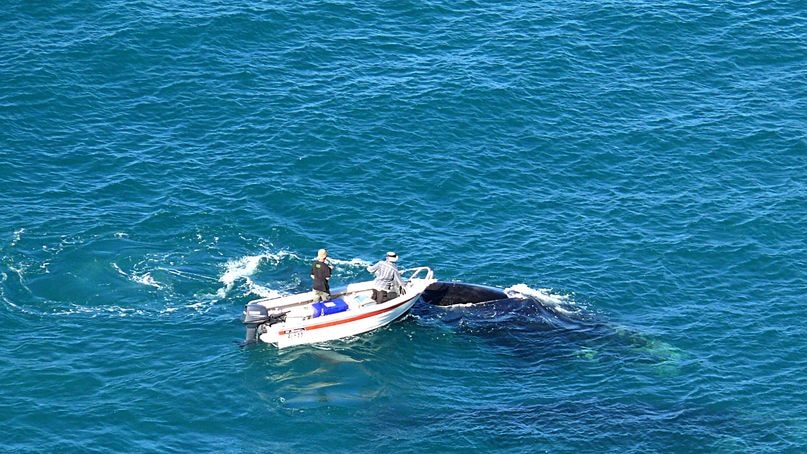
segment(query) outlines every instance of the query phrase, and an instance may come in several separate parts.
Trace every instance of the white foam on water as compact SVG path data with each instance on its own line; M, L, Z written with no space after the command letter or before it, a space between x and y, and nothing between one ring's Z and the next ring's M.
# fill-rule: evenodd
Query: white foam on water
M257 271L262 262L266 261L277 265L280 261L288 258L299 259L296 255L287 251L281 251L274 253L265 253L257 255L251 255L228 261L225 265L225 271L219 279L225 286L217 291L218 298L224 298L229 291L233 288L238 280L244 279L255 294L262 294L258 292L274 292L273 290L262 287L247 279Z
M136 283L153 287L161 290L165 288L165 286L154 279L150 274L150 272L140 273L134 273L134 272L130 274L122 270L116 263L112 263L113 269L119 274L125 277L129 280Z
M185 305L184 306L185 308L192 309L199 312L205 312L210 309L211 305L209 302L203 301L199 301Z
M172 274L181 278L186 279L198 281L213 281L218 282L219 280L215 277L193 272L183 270L179 270L171 268L162 267L158 267L157 270Z
M354 267L366 267L371 265L372 263L363 259L358 258L354 258L349 260L341 259L336 259L329 257L328 261L335 265L338 265Z
M7 265L9 270L17 274L20 286L30 294L34 294L31 290L27 285L25 281L25 270L22 266L20 267L16 267L10 264Z
M256 283L251 279L247 277L246 282L250 292L263 298L274 298L284 296L284 294L278 291L261 285Z
M225 271L218 280L225 286L217 291L217 296L224 298L229 291L233 288L237 280L251 276L256 272L261 261L268 258L266 254L254 256L248 256L229 261L225 265Z
M16 246L16 244L20 241L22 234L25 232L25 228L21 228L14 231L12 239L10 246Z
M538 289L534 289L523 283L520 283L505 289L504 291L508 296L515 297L521 296L534 298L546 306L551 308L561 313L569 315L578 311L575 302L567 295L553 293L551 289L542 288Z
M211 306L208 302L202 301L187 306L155 308L149 307L126 307L118 305L100 306L86 306L79 303L49 300L43 300L39 298L31 305L15 302L8 298L0 288L0 304L4 304L15 311L28 315L41 316L88 316L92 318L101 317L152 317L156 315L169 315L185 308L192 309L198 312L203 311ZM160 283L151 276L149 272L141 273L134 272L128 273L117 264L112 262L112 267L116 273L133 282L165 290L165 285ZM33 298L34 294L25 284L24 271L13 266L9 266L9 273L0 272L0 282L5 282L14 273L18 274L20 284ZM166 298L166 301L174 302L174 298Z
M250 276L256 272L261 261L269 258L268 253L255 256L248 256L229 261L225 265L225 271L219 279L225 286L226 290L232 289L236 280Z
M163 286L152 277L149 272L147 272L141 275L133 274L130 278L135 282L145 285L157 288L158 289L163 289Z
M24 307L14 304L6 298L2 298L8 305L25 314L41 316L44 315L67 316L74 315L89 315L93 318L104 315L108 315L121 317L140 316L148 315L148 311L137 308L127 308L119 306L87 307L73 304L69 307L64 307L63 309L47 311L34 311ZM50 303L56 304L54 301Z
M26 309L15 304L9 299L7 298L0 291L0 298L5 304L14 309L20 312L27 314L31 314L38 315Z
M118 306L107 306L105 307L96 307L90 308L82 307L78 307L77 312L82 313L91 313L93 318L105 313L121 317L138 316L143 316L148 315L147 311L141 309L129 308Z
M119 274L123 276L128 278L129 277L127 273L122 270L117 264L113 262L112 264L112 268Z

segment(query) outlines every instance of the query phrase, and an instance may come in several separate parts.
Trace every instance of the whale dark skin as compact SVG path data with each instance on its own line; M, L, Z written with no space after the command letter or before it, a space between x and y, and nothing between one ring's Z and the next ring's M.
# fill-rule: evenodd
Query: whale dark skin
M496 288L481 285L453 282L437 282L428 286L422 295L424 302L438 306L449 306L459 304L474 304L505 299L508 298L504 291Z

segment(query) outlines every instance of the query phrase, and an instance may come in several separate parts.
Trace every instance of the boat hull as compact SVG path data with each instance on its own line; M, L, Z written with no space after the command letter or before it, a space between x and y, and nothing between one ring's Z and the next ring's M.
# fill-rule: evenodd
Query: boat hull
M349 311L336 315L308 320L293 320L267 327L267 332L260 335L259 339L264 342L274 344L279 348L283 348L295 345L324 342L361 334L384 326L405 315L420 297L419 294L399 302L395 300L379 305L372 306L372 310L358 311Z
M402 294L388 301L378 304L371 299L373 285L372 281L351 284L332 291L333 300L322 303L314 303L312 292L252 301L245 309L245 325L247 325L247 342L251 342L250 338L256 331L258 340L283 348L296 345L324 342L357 335L382 327L404 316L421 297L426 288L436 281L431 270L427 266L404 271L414 272L403 288ZM253 315L260 318L255 323Z

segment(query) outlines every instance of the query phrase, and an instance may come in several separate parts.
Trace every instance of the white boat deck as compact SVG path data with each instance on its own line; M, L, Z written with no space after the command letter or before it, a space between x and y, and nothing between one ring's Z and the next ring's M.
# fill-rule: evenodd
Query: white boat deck
M275 344L280 348L292 345L327 341L361 333L383 326L405 314L419 298L426 287L435 281L432 271L427 266L401 271L410 272L411 276L406 280L403 294L394 296L389 300L379 304L371 298L373 286L373 281L354 283L343 287L332 289L331 299L320 304L313 301L315 295L313 291L280 297L255 300L251 304L264 306L268 313L282 318L262 326L259 337L264 342ZM422 273L424 277L416 277Z

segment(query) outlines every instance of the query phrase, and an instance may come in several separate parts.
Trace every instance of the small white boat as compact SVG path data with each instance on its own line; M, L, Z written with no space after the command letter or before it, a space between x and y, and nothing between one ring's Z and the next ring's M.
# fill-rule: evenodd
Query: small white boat
M373 281L354 283L331 291L331 300L322 302L313 302L314 291L273 298L265 298L252 301L245 306L243 320L247 330L245 343L251 343L258 339L282 348L294 345L322 342L360 334L386 325L406 314L420 297L427 287L436 281L430 268L426 267L420 267L400 271L405 284L400 294L380 304L376 303L372 298Z

